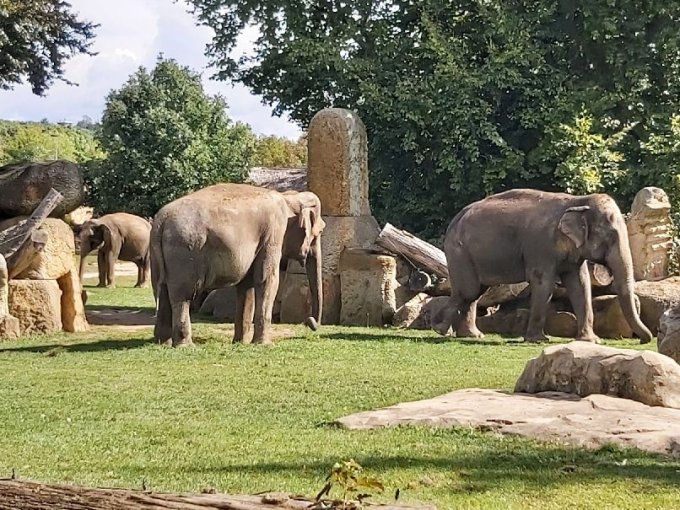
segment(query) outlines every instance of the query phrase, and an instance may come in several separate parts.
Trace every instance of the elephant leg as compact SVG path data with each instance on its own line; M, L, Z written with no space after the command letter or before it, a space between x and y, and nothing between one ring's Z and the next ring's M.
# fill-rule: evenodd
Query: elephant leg
M98 274L99 276L98 287L106 287L107 283L107 259L103 249L99 249L97 256Z
M255 260L255 284L254 288L255 296L254 326L253 343L271 344L270 332L273 306L279 284L279 267L281 256L281 246L263 251L258 257L262 261Z
M555 276L551 274L541 273L534 272L529 279L531 294L530 312L527 330L524 338L526 342L539 342L547 340L544 330L550 300L554 289L555 281Z
M106 255L106 273L107 277L106 280L106 287L115 288L115 264L118 257L118 252L109 251Z
M592 342L599 343L599 339L593 330L593 313L591 291L591 283L586 261L578 268L580 269L561 275L563 283L567 291L575 316L576 314L578 330L576 340L588 341Z
M235 318L235 326L233 343L251 343L252 326L254 315L254 310L255 290L251 282L242 282L236 287L237 293L237 304Z
M456 337L461 338L483 338L484 334L476 327L477 306L478 300L470 302L465 301L460 307L460 322L456 330Z
M172 340L172 331L173 327L172 316L172 310L169 297L167 285L165 284L160 284L158 291L158 308L156 314L156 320L154 330L154 337L157 343L169 345Z
M148 285L148 277L150 270L150 259L146 258L136 262L138 270L138 277L134 288L146 288Z
M191 299L174 302L171 298L172 316L172 343L173 347L187 346L192 344L192 328L190 318L190 309Z

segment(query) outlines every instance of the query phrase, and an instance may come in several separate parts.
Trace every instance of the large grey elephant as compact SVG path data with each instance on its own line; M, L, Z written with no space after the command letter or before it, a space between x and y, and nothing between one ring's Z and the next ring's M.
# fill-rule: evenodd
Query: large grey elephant
M640 320L634 301L634 283L632 262L626 226L620 210L612 198L604 194L581 196L524 189L517 189L490 196L466 207L450 222L445 239L445 250L451 283L451 297L449 303L434 319L434 329L444 336L452 326L459 337L482 337L475 324L477 299L491 285L529 281L531 293L530 314L525 341L540 341L545 339L544 326L550 300L558 277L566 288L578 322L578 340L599 341L593 331L593 317L590 280L586 260L605 264L613 273L614 283L625 318L642 343L651 342L652 334Z
M190 305L194 297L206 291L234 285L237 291L237 303L234 342L246 342L254 318L253 343L271 343L270 330L272 310L279 283L280 266L290 259L295 259L305 266L312 295L312 316L307 323L314 328L320 323L322 307L322 283L320 235L325 225L321 217L321 208L319 198L311 192L280 192L243 184L217 184L187 195L163 207L154 218L151 239L152 281L157 299L157 316L154 337L160 343L172 342L174 346L192 344Z
M138 268L138 277L135 287L143 287L147 286L150 269L150 261L149 248L151 228L151 223L145 219L128 213L113 213L88 221L81 225L76 227L80 245L80 269L79 274L82 282L85 265L85 258L92 251L98 248L98 257L99 287L110 287L115 285L114 267L117 260L127 261L135 263Z

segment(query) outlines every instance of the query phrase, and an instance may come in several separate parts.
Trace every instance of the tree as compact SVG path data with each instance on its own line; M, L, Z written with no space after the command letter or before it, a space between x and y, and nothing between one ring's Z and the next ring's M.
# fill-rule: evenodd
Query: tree
M64 63L75 54L94 54L89 51L97 25L80 20L70 9L70 4L62 0L0 0L0 89L10 89L26 80L31 86L34 94L41 95L57 80L72 83L64 78Z
M272 135L268 136L258 137L255 147L253 161L253 165L264 167L293 168L306 166L307 156L307 149L306 140L303 136L297 141Z
M304 127L318 110L332 105L356 110L368 126L372 204L377 216L433 239L442 235L450 218L463 206L490 193L521 186L552 190L604 190L616 195L625 206L634 193L627 182L643 183L634 176L644 174L646 186L661 181L646 142L671 130L671 116L680 109L680 2L613 0L607 2L535 0L359 0L352 2L309 0L189 0L199 21L217 32L208 50L220 78L243 83L275 107L275 113L286 112ZM250 24L261 27L252 57L232 53L239 34Z
M242 181L248 168L255 138L248 126L230 121L225 112L226 104L222 98L206 96L199 75L173 61L159 58L154 69L150 73L141 66L120 90L110 93L107 99L99 139L108 156L91 170L89 179L94 203L99 212L125 211L146 216L152 215L165 204L189 192L217 182Z

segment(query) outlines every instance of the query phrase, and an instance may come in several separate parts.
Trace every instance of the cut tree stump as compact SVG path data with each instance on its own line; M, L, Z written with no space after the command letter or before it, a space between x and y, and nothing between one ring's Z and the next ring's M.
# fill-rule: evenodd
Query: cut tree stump
M613 276L610 270L605 266L601 264L588 261L590 262L587 263L591 279L591 283L592 287L607 287L613 283Z
M392 253L403 257L413 265L433 274L440 278L448 278L448 272L446 258L443 251L407 232L399 229L387 223L376 239L376 244Z
M244 510L282 509L287 510L311 510L323 508L330 510L341 508L340 506L318 506L312 500L290 496L283 493L273 493L255 496L216 494L173 494L115 489L95 489L64 485L43 484L35 482L6 479L0 481L0 510L43 510L47 508L54 510ZM367 508L379 510L437 510L433 506L371 505ZM348 510L354 507L347 506Z

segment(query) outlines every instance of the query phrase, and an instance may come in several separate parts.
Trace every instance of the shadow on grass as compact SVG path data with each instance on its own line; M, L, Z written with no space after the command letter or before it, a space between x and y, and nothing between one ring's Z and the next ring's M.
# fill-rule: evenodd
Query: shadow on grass
M84 352L82 353L107 351L126 350L144 347L154 343L151 338L132 338L134 339L114 340L100 340L92 342L68 344L55 344L32 346L20 346L0 349L0 354L5 353L39 353L56 356L61 353Z
M535 489L541 489L551 485L600 483L607 480L625 479L652 482L657 486L648 488L651 492L661 484L677 488L679 462L634 451L606 447L597 451L591 451L536 445L522 445L499 452L497 447L489 444L488 451L458 455L454 458L446 457L389 456L354 456L355 460L366 469L379 473L397 469L412 468L424 474L434 471L457 475L459 490L465 492L473 492L489 490L499 486L525 485ZM298 462L275 462L252 464L239 464L216 467L205 467L185 466L178 469L184 472L210 474L221 473L234 473L256 475L287 474L299 474L309 470L320 476L325 476L338 458L328 458L324 460L309 462L302 459ZM633 465L620 462L624 459L643 459L649 464Z
M95 325L109 325L113 326L117 325L134 326L152 325L155 324L155 310L151 307L122 306L96 305L86 306L86 315L89 323Z
M529 344L516 337L499 337L495 335L491 338L486 339L464 338L433 336L410 335L402 330L395 330L385 329L378 331L344 332L337 332L327 333L319 332L319 338L330 340L365 341L383 341L387 340L392 341L405 341L409 342L438 344L447 343L457 343L467 345L477 345L492 346L496 345L519 346L526 346L531 347L542 344Z

